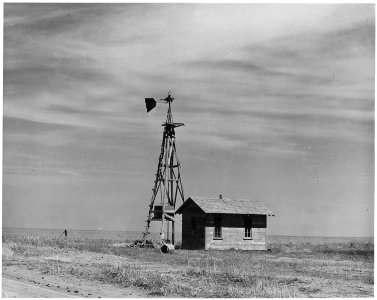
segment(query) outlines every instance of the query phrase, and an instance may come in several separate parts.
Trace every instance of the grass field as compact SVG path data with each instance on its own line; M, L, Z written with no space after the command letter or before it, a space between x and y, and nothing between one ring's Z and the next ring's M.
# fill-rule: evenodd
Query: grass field
M115 285L120 287L131 286L140 288L155 296L177 295L187 297L373 297L374 279L373 275L374 257L374 248L373 239L353 238L316 238L269 236L268 243L269 252L243 251L230 250L224 251L198 251L180 250L164 255L157 249L145 249L114 246L120 242L132 241L140 237L140 233L85 231L70 231L68 239L59 238L60 231L17 230L3 229L3 266L22 265L38 270L42 274L67 275Z

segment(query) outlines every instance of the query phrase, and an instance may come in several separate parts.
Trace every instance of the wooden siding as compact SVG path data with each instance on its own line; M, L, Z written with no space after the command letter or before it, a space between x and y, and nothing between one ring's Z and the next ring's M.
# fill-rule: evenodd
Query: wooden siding
M194 203L190 203L188 207L187 207L182 215L182 249L205 249L205 215L201 209Z
M246 224L246 218L251 216L252 223L252 227L255 228L266 228L267 226L266 215L253 215L231 214L207 214L206 217L206 226L210 227L214 227L215 225L215 219L221 218L223 227L227 227L244 228Z

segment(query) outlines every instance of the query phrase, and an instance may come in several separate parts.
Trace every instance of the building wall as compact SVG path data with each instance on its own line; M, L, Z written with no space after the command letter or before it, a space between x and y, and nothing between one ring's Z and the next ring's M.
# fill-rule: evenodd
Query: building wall
M252 250L266 250L266 216L256 215L251 215L252 223L251 234L251 238L245 238L245 215L211 214L205 214L195 203L190 203L185 209L182 215L182 249L229 249ZM221 222L222 234L221 239L214 239L215 218L221 217Z
M182 215L182 249L204 249L205 245L205 215L201 209L195 204L191 203L184 211Z
M251 238L245 238L245 215L230 215L220 214L222 215L213 214L206 216L205 231L205 249L226 249L255 250L266 250L266 216L254 215L251 216L252 219ZM221 216L222 226L222 234L221 239L214 239L214 221L217 216Z
M266 250L266 228L251 228L252 239L244 239L244 228L226 227L222 227L222 239L214 239L214 227L205 227L205 250L212 249L228 249L251 250Z

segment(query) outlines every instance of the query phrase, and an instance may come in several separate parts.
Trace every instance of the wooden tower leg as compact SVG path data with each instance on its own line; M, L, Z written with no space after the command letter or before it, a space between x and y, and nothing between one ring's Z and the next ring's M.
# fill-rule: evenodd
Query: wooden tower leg
M157 170L153 188L152 191L152 196L150 201L148 215L147 217L145 230L143 234L143 244L147 243L146 242L147 237L149 233L150 224L152 220L152 215L154 212L154 205L156 197L160 188L163 177L162 169L165 149L166 138L165 132L164 132L161 146L161 150L159 158Z
M174 246L175 242L175 228L174 223L176 222L172 221L172 238L171 242Z

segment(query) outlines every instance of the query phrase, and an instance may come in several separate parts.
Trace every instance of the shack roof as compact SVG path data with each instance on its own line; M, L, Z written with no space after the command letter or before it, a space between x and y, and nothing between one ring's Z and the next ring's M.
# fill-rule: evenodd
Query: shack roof
M198 197L190 197L177 209L176 213L181 214L187 206L191 201L195 203L201 209L206 213L234 214L252 214L269 215L274 216L274 213L260 202L255 200L247 199L214 198Z

